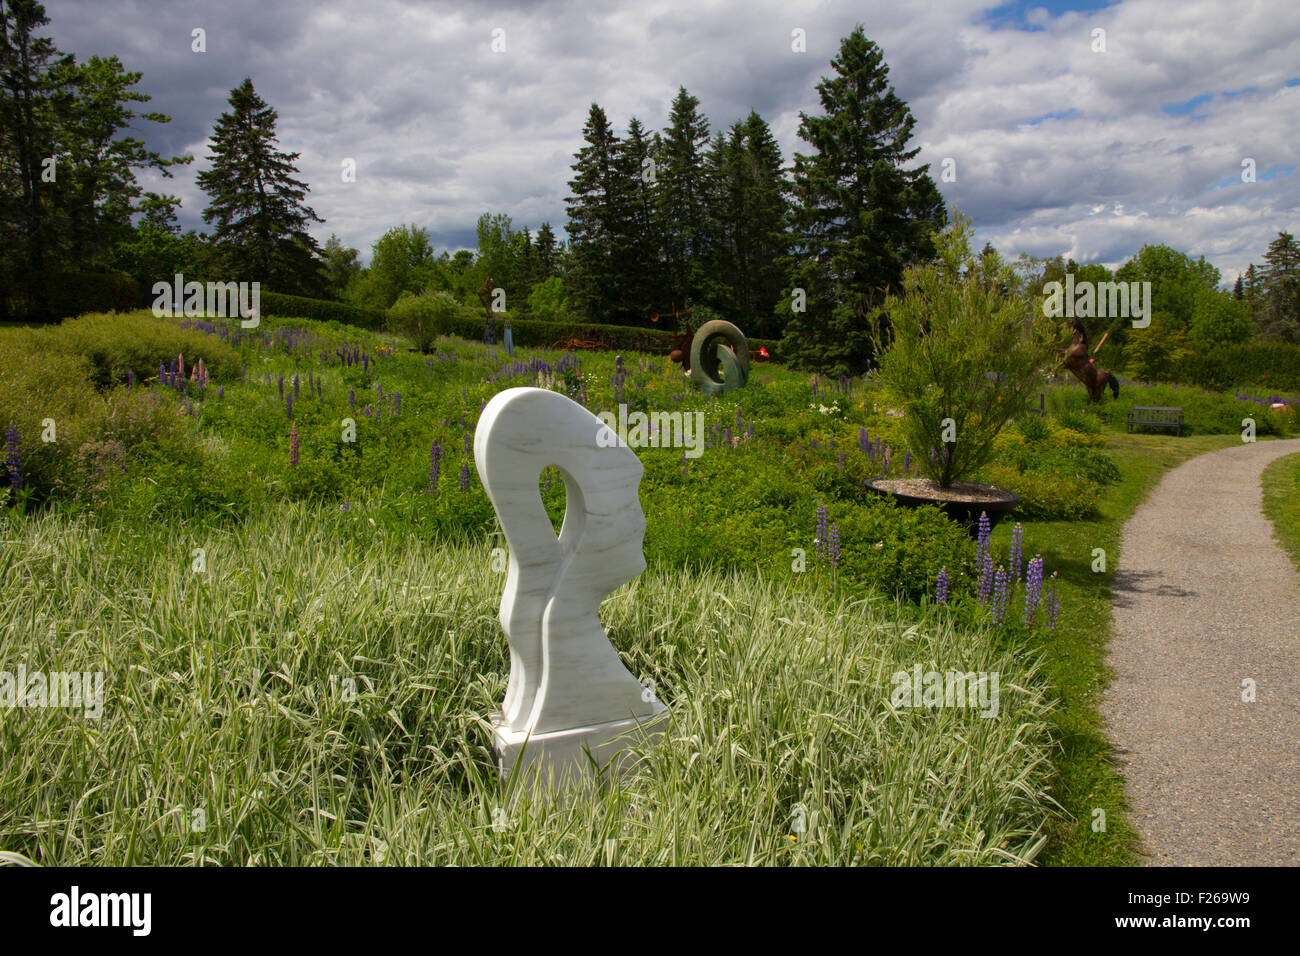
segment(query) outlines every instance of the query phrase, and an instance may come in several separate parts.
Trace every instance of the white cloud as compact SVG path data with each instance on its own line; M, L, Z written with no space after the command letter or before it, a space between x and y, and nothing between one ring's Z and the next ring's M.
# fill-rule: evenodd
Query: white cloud
M406 221L428 226L441 249L473 242L473 225L481 211L506 212L520 225L563 224L569 169L591 101L599 101L619 130L635 114L651 129L665 126L670 101L680 85L697 95L716 131L756 109L770 122L788 158L797 149L798 111L819 112L814 85L858 20L883 48L894 85L917 115L916 140L937 181L943 157L956 159L958 181L938 184L950 202L974 217L979 235L1007 253L1058 254L1116 265L1145 242L1163 242L1216 263L1229 278L1261 254L1277 230L1295 231L1300 171L1266 177L1297 163L1299 88L1284 85L1300 73L1300 6L1285 0L1223 6L1213 0L1128 0L1085 14L1030 9L1024 21L1041 29L996 28L983 19L995 3L879 5L701 0L663 0L600 9L581 2L447 4L337 0L103 3L45 0L57 45L79 56L117 53L174 121L168 128L139 124L154 149L200 155L229 90L248 75L278 114L281 144L302 153L298 166L312 189L309 201L328 222L315 230L322 239L332 231L364 251L388 227ZM185 199L184 224L197 226L204 199L193 183L200 159L164 186ZM208 30L208 54L190 52L190 29ZM507 53L494 55L489 47L494 27L506 30ZM1187 114L1163 111L1203 94L1212 98ZM357 159L357 183L340 182L340 161ZM1257 161L1259 181L1240 183L1241 160ZM807 53L791 52L793 28L806 30ZM1107 51L1092 52L1092 29L1106 30Z

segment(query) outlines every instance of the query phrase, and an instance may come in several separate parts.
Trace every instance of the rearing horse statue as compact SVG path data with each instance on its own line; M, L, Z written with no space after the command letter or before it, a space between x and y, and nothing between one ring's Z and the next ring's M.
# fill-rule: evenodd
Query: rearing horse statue
M1101 401L1106 387L1110 388L1113 397L1118 398L1119 384L1115 376L1097 367L1093 358L1089 353L1086 331L1077 318L1072 318L1068 323L1074 332L1070 349L1057 349L1056 353L1062 357L1062 364L1072 372L1087 389L1090 400L1094 402ZM1105 339L1104 335L1098 346L1098 350Z

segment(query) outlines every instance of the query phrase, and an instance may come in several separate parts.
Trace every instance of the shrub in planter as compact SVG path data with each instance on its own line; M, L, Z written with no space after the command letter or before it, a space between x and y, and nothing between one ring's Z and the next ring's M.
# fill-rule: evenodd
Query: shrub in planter
M925 474L945 490L989 461L994 451L994 439L1008 422L1022 413L1029 397L1038 387L1057 335L1056 321L1006 290L1015 288L1013 271L995 257L976 256L970 251L970 218L961 216L937 238L935 261L907 269L902 296L888 296L883 309L892 334L878 334L875 345L881 358L877 376L893 406L903 410L901 425L912 453ZM930 461L930 449L947 450Z

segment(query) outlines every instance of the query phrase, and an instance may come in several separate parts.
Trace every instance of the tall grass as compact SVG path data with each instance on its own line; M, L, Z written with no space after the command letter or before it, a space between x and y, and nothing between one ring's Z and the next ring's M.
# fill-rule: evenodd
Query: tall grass
M104 714L98 721L71 709L0 709L0 846L46 864L977 864L1030 862L1041 849L1048 822L1048 702L1037 660L1000 645L990 632L954 629L941 610L838 597L796 574L779 580L749 574L651 569L606 600L601 617L630 670L654 687L673 712L665 741L623 787L547 804L510 790L498 780L485 717L503 698L509 661L496 613L505 576L492 571L492 538L433 547L370 522L363 502L349 509L285 503L223 531L172 522L128 527L54 513L8 517L0 547L0 671L106 671ZM894 709L889 675L919 663L923 669L998 672L1001 708L993 719L963 708ZM198 547L204 549L206 571L193 571Z

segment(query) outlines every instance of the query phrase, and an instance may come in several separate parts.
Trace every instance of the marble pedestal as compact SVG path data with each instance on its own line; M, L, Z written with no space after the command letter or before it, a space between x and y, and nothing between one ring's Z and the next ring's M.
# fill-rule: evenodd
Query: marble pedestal
M504 779L518 773L526 779L535 776L538 783L549 789L554 785L566 788L591 786L599 781L622 777L634 770L638 760L630 747L655 747L662 740L669 710L660 703L660 710L648 717L633 717L586 726L533 734L511 730L500 712L491 713L494 749L498 757L498 769Z

